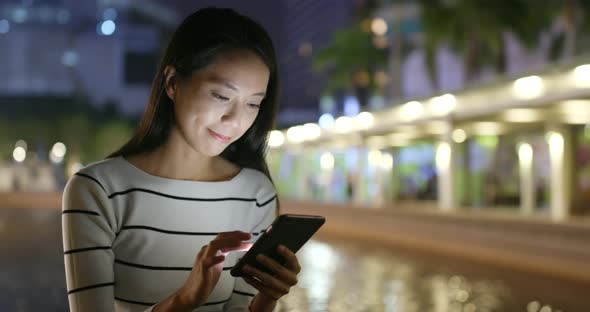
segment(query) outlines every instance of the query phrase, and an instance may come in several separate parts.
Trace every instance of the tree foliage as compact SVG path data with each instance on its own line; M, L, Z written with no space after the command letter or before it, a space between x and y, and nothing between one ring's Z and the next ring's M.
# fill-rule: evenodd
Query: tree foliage
M319 72L326 71L328 75L326 88L328 92L337 89L344 88L348 88L352 86L355 75L362 73L368 74L369 78L368 84L369 88L374 88L374 83L373 78L370 74L378 68L383 66L386 61L386 56L384 51L377 48L372 44L372 34L366 30L358 23L336 32L330 44L319 52L314 58L313 63L313 68Z
M465 64L465 75L467 80L471 80L484 66L493 66L501 73L505 68L504 35L510 31L527 47L532 48L537 44L540 32L548 28L552 18L552 14L546 1L533 2L526 0L511 0L489 1L456 0L452 1L442 0L420 0L421 12L421 19L424 30L425 46L427 62L431 76L434 72L434 59L436 51L441 44L446 43L453 50L462 56Z

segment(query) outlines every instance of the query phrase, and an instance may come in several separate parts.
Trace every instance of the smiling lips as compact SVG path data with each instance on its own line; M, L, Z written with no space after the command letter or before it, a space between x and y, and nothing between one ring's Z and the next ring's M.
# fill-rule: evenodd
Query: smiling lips
M231 140L231 138L220 134L215 132L210 129L208 129L209 134L213 137L219 141L223 143L229 143Z

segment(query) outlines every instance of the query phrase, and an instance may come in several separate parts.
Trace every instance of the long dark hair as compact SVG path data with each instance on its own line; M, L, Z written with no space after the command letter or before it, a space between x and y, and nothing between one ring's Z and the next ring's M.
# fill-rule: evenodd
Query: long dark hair
M273 127L278 104L279 83L276 56L272 42L267 32L255 21L230 9L208 8L196 11L185 19L175 31L163 57L152 85L148 104L134 136L121 148L107 157L129 156L153 150L166 141L175 122L174 113L174 103L165 93L165 69L168 65L175 67L178 79L189 79L193 73L209 65L221 54L239 50L247 50L256 53L267 66L270 73L266 94L254 123L243 136L225 149L221 156L239 166L259 170L272 180L264 157L267 147L267 134Z

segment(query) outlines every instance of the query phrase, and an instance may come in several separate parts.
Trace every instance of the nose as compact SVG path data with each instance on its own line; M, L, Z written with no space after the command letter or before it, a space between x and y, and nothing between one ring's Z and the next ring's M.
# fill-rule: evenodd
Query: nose
M235 129L239 128L240 122L240 112L241 114L239 107L236 102L235 102L228 106L227 110L225 110L221 118L221 123L227 126Z

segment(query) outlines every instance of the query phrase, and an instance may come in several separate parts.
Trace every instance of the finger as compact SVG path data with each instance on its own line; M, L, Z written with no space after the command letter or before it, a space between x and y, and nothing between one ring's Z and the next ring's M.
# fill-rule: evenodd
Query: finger
M241 243L239 246L235 247L225 247L221 249L221 252L224 253L235 252L242 251L246 251L250 249L253 245L253 243Z
M247 274L259 280L266 286L284 295L288 293L290 288L287 284L276 278L267 273L261 271L249 265L245 265L243 269Z
M238 231L234 231L230 232L223 232L219 234L216 238L217 239L227 239L242 240L240 241L246 240L250 240L252 235L252 234L248 232Z
M247 243L241 240L237 240L232 238L221 239L217 238L209 243L206 253L209 257L217 255L218 252L224 252L226 253L230 251L247 250L252 245L249 243Z
M210 268L221 263L225 261L225 256L221 255L220 256L216 256L207 258L203 261L203 266L206 268Z
M253 287L259 291L259 292L264 294L274 299L275 300L279 300L282 296L280 293L266 286L262 283L259 281L249 276L245 275L244 274L243 278L245 282Z
M285 268L286 267L290 270L298 274L300 273L301 269L299 262L295 254L290 250L286 247L282 245L279 245L278 250L279 254L283 256L285 258L286 262Z
M207 247L207 245L204 245L200 250L197 255L197 258L201 258L205 252Z
M265 266L275 273L275 276L281 280L288 285L293 286L297 284L298 282L296 273L285 268L285 267L274 260L262 254L257 256L256 260Z
M223 247L225 243L236 246L239 243L250 240L252 236L251 233L239 231L235 231L233 232L224 232L219 234L212 242L219 242L220 245L221 243L221 249Z

